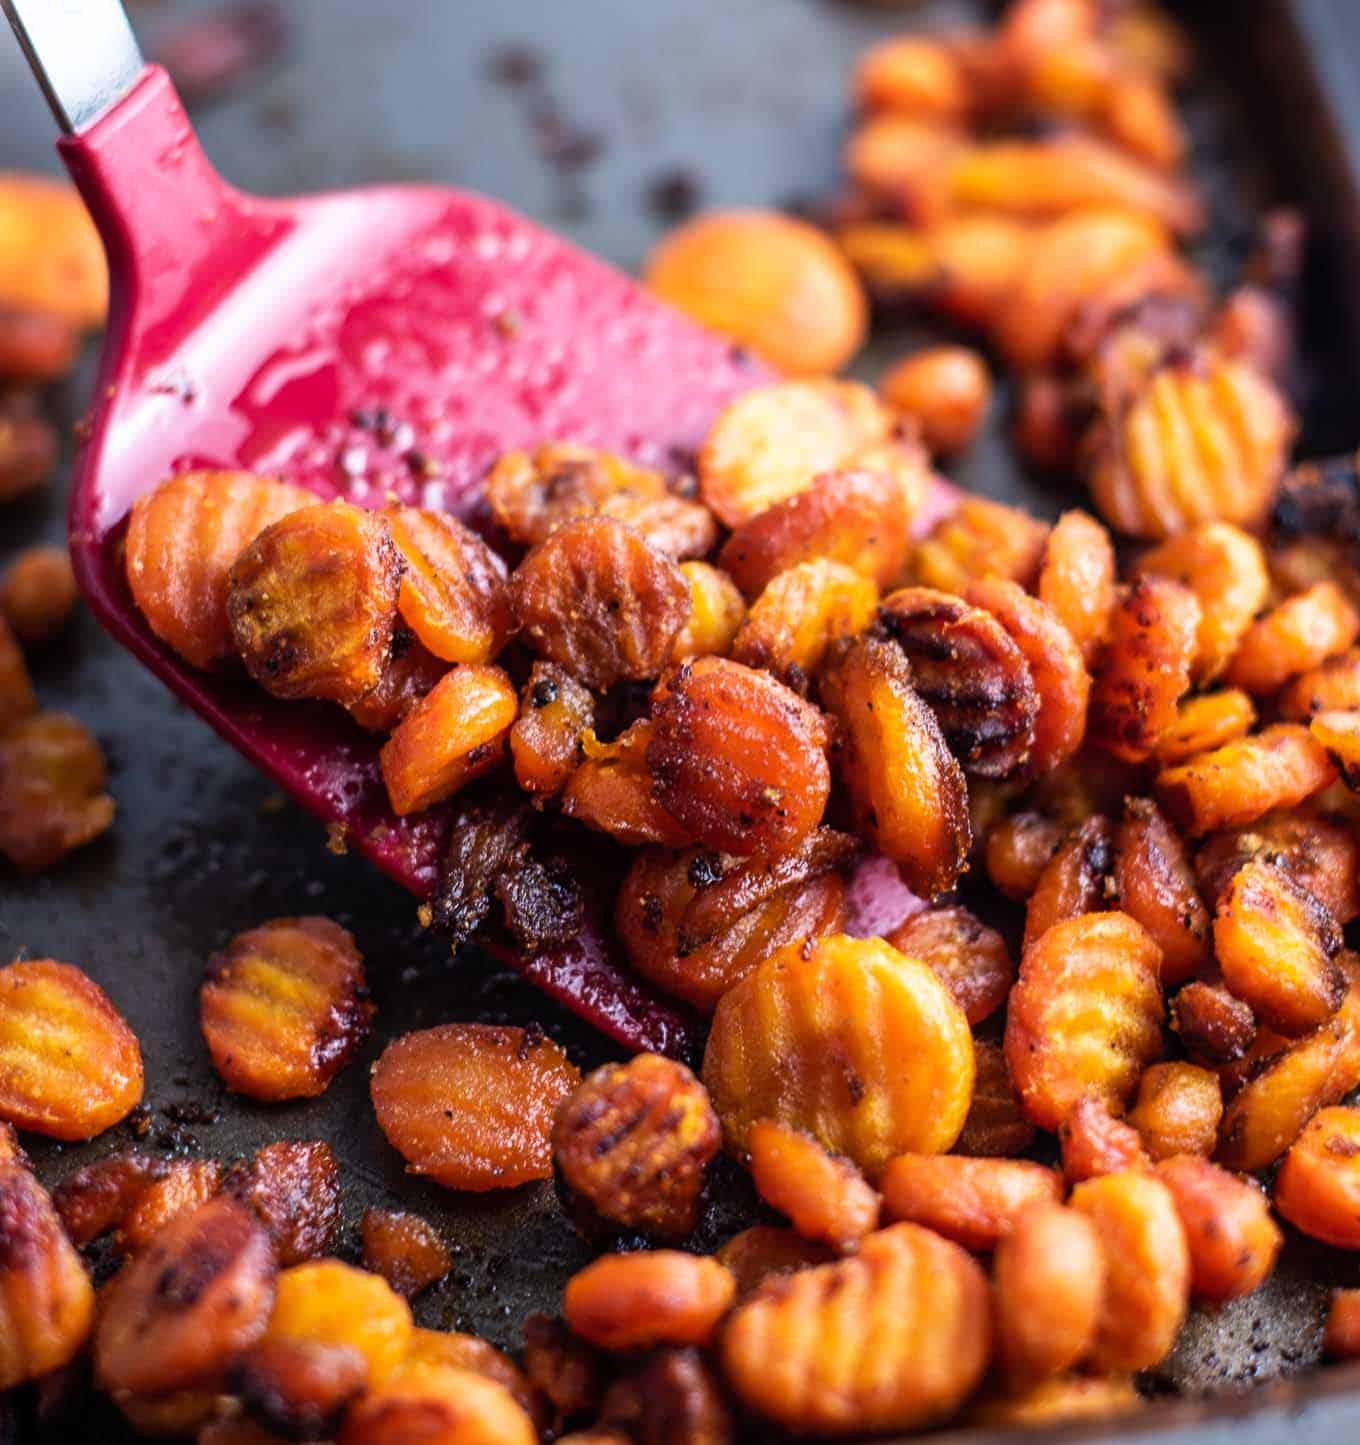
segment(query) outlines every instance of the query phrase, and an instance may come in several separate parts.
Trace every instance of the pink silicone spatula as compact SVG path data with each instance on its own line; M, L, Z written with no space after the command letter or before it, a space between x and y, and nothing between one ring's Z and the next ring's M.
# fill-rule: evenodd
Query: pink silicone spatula
M402 821L390 814L377 766L377 747L338 710L279 703L231 679L190 670L151 636L134 607L118 562L122 524L135 497L188 467L245 468L283 477L325 496L378 504L389 491L414 504L465 513L475 505L481 479L499 452L556 438L603 447L673 471L685 463L722 404L766 375L727 345L649 297L619 273L487 198L429 187L390 186L283 201L246 196L223 181L205 158L167 74L143 62L119 0L0 0L64 133L58 147L96 222L109 257L112 301L95 402L76 466L68 518L75 571L89 605L107 630L239 751L398 882L423 897L435 881L449 818L441 811ZM547 991L631 1047L684 1051L693 1022L614 965L597 935L517 964ZM362 419L382 408L393 421L378 437Z

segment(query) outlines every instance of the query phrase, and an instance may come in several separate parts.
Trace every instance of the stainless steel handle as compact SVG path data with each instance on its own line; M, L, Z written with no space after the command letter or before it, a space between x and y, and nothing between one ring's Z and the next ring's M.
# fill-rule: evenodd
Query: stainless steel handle
M0 0L0 5L8 19L62 131L75 135L86 129L128 93L144 69L143 59L120 0Z

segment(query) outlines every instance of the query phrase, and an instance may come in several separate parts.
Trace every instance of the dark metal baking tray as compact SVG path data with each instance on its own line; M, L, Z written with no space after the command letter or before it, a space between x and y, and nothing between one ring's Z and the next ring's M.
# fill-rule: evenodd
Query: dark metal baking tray
M436 1221L457 1250L453 1275L418 1302L425 1323L470 1328L512 1345L527 1312L555 1308L563 1279L588 1258L546 1185L478 1198L454 1195L408 1177L376 1128L367 1099L367 1067L389 1037L453 1017L543 1022L583 1067L611 1057L611 1048L515 978L473 958L456 961L416 926L411 900L353 858L330 855L317 826L289 805L83 619L36 667L43 702L83 716L109 749L120 816L111 835L37 880L0 871L0 955L51 955L81 964L110 992L144 1043L148 1102L161 1143L231 1159L279 1137L326 1137L345 1165L346 1249L365 1205L399 1201ZM787 204L828 190L846 121L844 80L860 48L907 21L931 27L983 17L977 0L886 6L839 0L413 0L286 0L292 45L284 60L196 116L207 149L230 179L266 194L427 176L496 194L625 267L635 267L666 225L649 198L657 182L687 175L708 204ZM1185 9L1199 39L1204 76L1190 102L1198 175L1212 199L1215 222L1205 261L1228 276L1262 202L1303 203L1317 227L1306 326L1311 378L1305 445L1324 450L1360 443L1360 203L1360 5L1351 0L1206 0ZM1128 1428L1074 1426L1055 1433L1062 1440L1165 1439L1188 1445L1360 1438L1360 1373L1314 1371L1326 1289L1360 1282L1356 1263L1292 1239L1278 1278L1258 1295L1196 1320L1149 1388L1182 1398L1154 1405ZM380 1014L369 1048L321 1100L270 1108L245 1105L219 1090L198 1039L196 997L204 957L240 929L274 915L326 912L354 929L365 952ZM0 44L0 166L54 167L49 119L15 53ZM986 436L955 472L965 486L1052 513L1069 499L1019 471L1004 441L1004 396ZM495 80L495 56L524 45L544 60L544 87L576 147L577 168L545 159L526 94ZM61 487L0 514L0 551L61 535ZM720 1241L756 1212L748 1186L729 1170L701 1232L704 1243ZM122 1128L84 1147L35 1143L36 1166L48 1182L128 1140ZM40 1433L59 1440L119 1440L118 1426L97 1408ZM147 41L201 5L146 0L133 13ZM867 367L936 332L920 324L878 337ZM89 365L53 398L69 429L91 384ZM8 1433L40 1437L15 1414ZM959 1431L949 1440L1000 1438Z

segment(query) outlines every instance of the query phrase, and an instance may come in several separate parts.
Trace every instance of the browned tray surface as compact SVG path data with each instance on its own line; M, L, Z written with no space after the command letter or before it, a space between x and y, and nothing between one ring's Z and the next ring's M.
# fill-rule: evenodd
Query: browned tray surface
M458 1251L453 1275L418 1301L423 1322L471 1329L513 1346L526 1313L555 1307L564 1278L588 1258L546 1185L475 1199L409 1179L376 1127L367 1098L367 1067L391 1036L452 1018L543 1022L583 1067L610 1057L611 1049L520 981L475 958L452 962L441 944L421 934L409 899L354 859L329 855L320 832L83 619L36 671L44 704L79 713L108 746L121 816L112 834L50 875L30 881L0 872L0 955L48 954L82 964L109 991L143 1042L156 1142L231 1159L279 1137L326 1137L344 1164L348 1247L365 1206L397 1201L434 1219ZM904 12L839 0L507 0L489 6L458 0L288 0L293 46L288 60L198 117L207 150L233 181L270 193L397 177L429 177L494 193L625 266L635 266L663 228L648 191L678 167L711 203L781 204L829 188L845 120L844 79L857 51L901 23ZM1331 450L1360 442L1360 232L1349 141L1360 145L1360 5L1350 0L1206 0L1192 8L1206 77L1190 103L1198 173L1216 216L1204 258L1218 275L1230 275L1261 201L1304 201L1321 236L1310 291L1307 348L1316 387L1307 409L1307 447ZM265 1109L224 1095L198 1039L196 994L204 958L242 928L279 914L326 912L354 930L365 952L379 1010L374 1039L322 1100ZM1191 1394L1299 1373L1316 1361L1326 1289L1360 1282L1360 1266L1293 1240L1278 1273L1262 1293L1195 1320L1149 1388ZM1360 1376L1337 1371L1223 1401L1157 1407L1130 1430L1174 1432L1183 1445L1360 1438ZM576 169L543 158L521 99L489 76L490 58L507 44L528 44L546 59L546 83L583 160ZM0 46L0 165L51 166L50 123L14 53ZM1000 406L989 432L954 474L965 486L1053 514L1068 500L1021 473L1005 443ZM0 515L3 550L62 533L60 490ZM744 1175L724 1170L701 1242L720 1242L756 1212ZM38 1170L47 1182L127 1140L122 1129L87 1146L36 1145ZM925 26L978 18L987 7L968 0L928 0L909 13ZM68 1426L58 1439L118 1440L118 1427L104 1416ZM934 331L918 326L880 336L865 367ZM192 4L138 6L144 37ZM72 424L89 383L89 367L55 401ZM1112 1439L1113 1430L1071 1428L1060 1437Z

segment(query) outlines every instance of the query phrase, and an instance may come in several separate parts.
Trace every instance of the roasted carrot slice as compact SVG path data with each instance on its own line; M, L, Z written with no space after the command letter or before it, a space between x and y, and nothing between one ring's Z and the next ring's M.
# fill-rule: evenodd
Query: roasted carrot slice
M1188 1243L1171 1190L1154 1174L1140 1170L1128 1170L1080 1183L1073 1192L1070 1204L1093 1222L1105 1253L1107 1288L1089 1364L1101 1372L1134 1371L1156 1364L1170 1351L1187 1313L1191 1279Z
M106 793L107 767L100 744L79 721L63 714L43 712L27 716L12 724L0 737L0 851L24 870L41 871L105 833L111 825L116 811L114 799Z
M511 680L499 667L464 663L452 669L410 711L385 744L380 755L384 781L393 810L400 816L423 811L446 799L500 762L505 752L505 744L518 712L518 699Z
M919 895L932 898L952 887L962 870L972 842L964 773L949 749L935 716L913 687L911 666L897 644L871 635L858 637L830 667L823 680L822 697L839 728L836 762L860 832L898 866L907 885Z
M868 324L867 305L859 279L838 248L821 230L776 211L735 210L705 214L669 233L648 260L644 279L648 288L692 318L762 356L785 375L819 376L839 371L861 347Z
M1310 1236L1342 1249L1360 1249L1360 1150L1360 1109L1332 1106L1317 1112L1287 1154L1275 1182L1274 1200L1277 1211L1294 1226Z
M1293 677L1320 666L1330 658L1345 652L1360 634L1360 615L1337 584L1324 581L1284 601L1245 631L1226 673L1228 682L1258 696L1275 692Z
M1272 1271L1284 1238L1271 1214L1268 1197L1255 1180L1235 1175L1199 1157L1180 1155L1164 1159L1157 1167L1157 1175L1170 1190L1185 1231L1190 1257L1192 1291L1198 1299L1218 1302L1243 1296L1259 1288Z
M1116 602L1116 567L1114 549L1107 529L1083 511L1075 510L1064 513L1047 538L1037 585L1038 597L1051 609L1066 628L1089 665L1108 636L1111 616Z
M210 959L200 997L201 1028L216 1070L230 1089L264 1102L318 1096L363 1043L373 1015L360 955L351 934L326 918L279 919L239 935L226 950Z
M475 1191L506 1188L551 1175L551 1130L556 1110L581 1082L579 1073L553 1041L518 1028L473 1024L450 1024L402 1036L388 1046L372 1071L371 1094L380 1127L414 1173L427 1175L446 1187Z
M1161 952L1143 928L1124 913L1091 913L1057 924L1026 948L1021 960L1020 979L1011 995L1006 1032L1006 1059L1030 1118L1044 1128L1056 1129L1081 1098L1094 1093L1117 1112L1132 1094L1142 1068L1160 1052L1164 1012L1158 978Z
M1192 836L1249 823L1278 808L1291 808L1324 789L1337 776L1324 748L1301 725L1278 724L1159 773L1157 791L1170 817Z
M1178 705L1175 722L1155 746L1155 760L1164 767L1171 767L1240 739L1250 732L1257 722L1257 711L1249 695L1240 689L1229 688L1183 699Z
M22 643L30 647L42 645L52 640L66 624L77 602L77 588L69 553L65 547L34 546L18 554L0 574L0 611Z
M572 1277L565 1286L563 1313L568 1325L586 1341L608 1350L632 1350L667 1345L705 1345L712 1342L718 1323L735 1299L735 1279L725 1267L712 1258L665 1250L603 1256Z
M447 1275L452 1266L452 1256L434 1228L420 1216L409 1212L372 1208L365 1211L361 1224L364 1268L384 1278L399 1295L409 1298Z
M0 176L0 305L23 308L54 315L83 330L101 325L105 317L108 295L107 267L101 243L81 198L70 185L45 176L12 172Z
M22 1163L12 1160L0 1163L0 1388L9 1391L29 1380L49 1374L74 1359L89 1335L94 1313L94 1290L84 1264L69 1240L47 1193Z
M972 1041L965 1016L945 985L928 966L899 953L881 940L835 936L781 950L729 990L719 1002L702 1069L730 1150L745 1152L750 1126L764 1117L809 1130L830 1150L849 1156L873 1180L895 1154L940 1152L952 1146L966 1118L974 1076Z
M64 1140L88 1139L119 1122L142 1100L143 1065L137 1040L104 991L77 967L47 959L16 962L0 969L0 1117L18 1127Z
M702 658L673 670L652 694L652 734L645 753L657 801L693 839L708 847L741 856L778 854L792 850L820 823L830 790L830 769L826 754L830 731L825 716L768 674L725 658Z
M986 1276L964 1250L927 1230L905 1222L870 1235L853 1258L770 1279L736 1307L721 1336L720 1354L728 1382L744 1405L783 1428L835 1436L910 1430L950 1416L978 1385L992 1347Z
M929 1228L975 1252L990 1250L1010 1231L1020 1214L1034 1202L1059 1202L1063 1192L1063 1178L1051 1168L1028 1161L937 1155L904 1154L892 1160L881 1179L885 1217L890 1220L907 1220Z
M590 1074L559 1110L553 1128L553 1153L560 1177L573 1199L576 1218L589 1232L600 1228L637 1230L666 1239L681 1239L694 1229L709 1165L720 1147L720 1128L704 1087L683 1064L646 1052L623 1064L607 1064Z
M997 1354L1006 1378L1013 1385L1030 1384L1056 1376L1075 1366L1094 1341L1104 1294L1106 1269L1104 1254L1094 1225L1086 1216L1055 1201L1034 1201L1019 1211L997 1246L994 1261L994 1293Z
M1208 1158L1214 1151L1223 1110L1222 1090L1219 1078L1213 1070L1183 1061L1152 1064L1140 1079L1137 1098L1127 1120L1138 1132L1148 1157L1157 1161L1184 1154Z
M318 698L350 706L378 685L390 657L397 619L397 601L403 564L385 517L338 500L293 511L264 530L239 555L229 571L227 609L233 642L251 676L266 690L284 699Z
M227 608L229 571L239 555L260 533L286 515L314 504L315 497L301 488L247 472L199 471L174 477L138 499L131 511L125 543L125 569L134 600L154 633L184 659L199 668L211 668L235 655Z
M700 496L722 523L733 528L808 488L818 474L852 464L857 452L891 437L892 415L866 386L853 382L819 380L784 382L752 391L729 404L709 432L699 457Z
M444 661L482 663L493 660L512 631L504 562L478 536L451 515L395 505L387 513L392 538L405 563L398 598L398 612L425 648Z
M880 1197L849 1160L832 1154L808 1133L771 1120L757 1120L746 1134L753 1180L762 1199L789 1217L798 1233L808 1239L843 1249L851 1246L878 1226Z
M1201 613L1194 676L1199 685L1213 680L1226 668L1268 599L1270 583L1262 544L1241 529L1224 522L1209 522L1164 542L1142 555L1137 564L1137 574L1165 576L1191 589L1200 605Z

